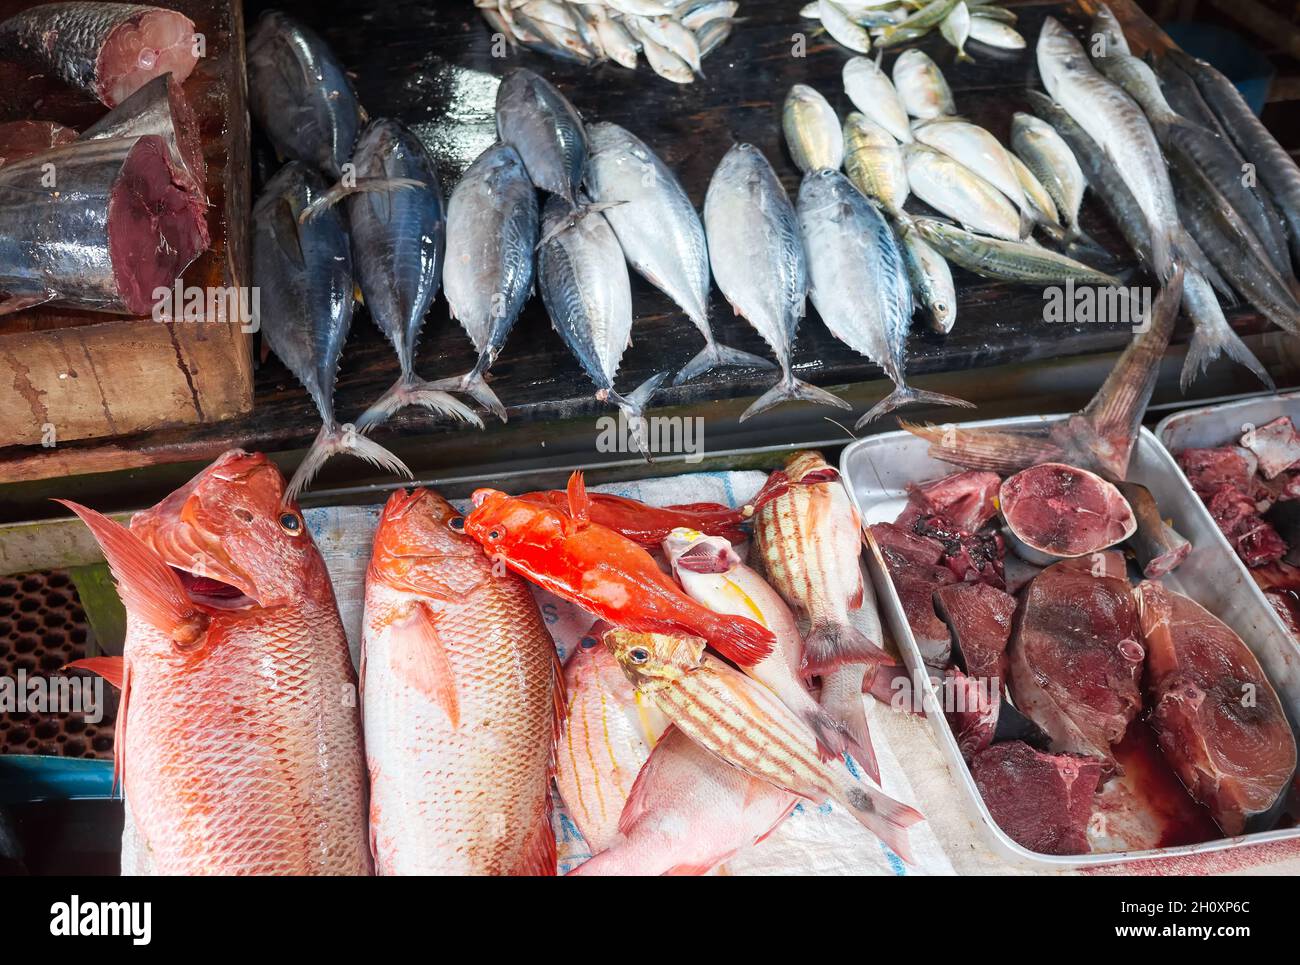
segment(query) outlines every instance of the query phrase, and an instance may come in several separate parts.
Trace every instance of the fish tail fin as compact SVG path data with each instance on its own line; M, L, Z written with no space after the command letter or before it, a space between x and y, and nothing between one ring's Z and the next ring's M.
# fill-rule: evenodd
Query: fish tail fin
M648 462L652 462L648 429L644 415L644 410L669 373L665 371L653 375L629 394L625 396L611 389L605 394L606 398L620 409L627 418L634 442Z
M425 383L425 387L430 390L448 392L463 392L498 418L504 423L508 423L508 415L505 407L499 398L486 382L482 360L479 365L465 374Z
M443 390L442 383L428 382L408 376L403 376L357 419L355 426L359 432L366 432L385 421L398 410L410 406L420 406L439 416L460 420L482 429L482 420L469 408Z
M853 780L843 791L843 802L857 821L873 833L903 860L909 864L915 864L915 858L911 849L907 828L926 819L919 811L892 798L880 791Z
M705 625L706 632L683 627L685 632L705 637L710 645L728 659L741 666L752 666L772 654L774 637L770 630L756 622L742 617L721 615L701 608L702 621Z
M327 461L335 454L349 453L387 471L404 476L410 480L414 475L398 457L351 425L340 426L336 424L323 426L286 487L284 498L286 502L294 500L311 481Z
M719 367L743 367L769 369L774 367L774 363L755 354L732 348L710 340L700 352L685 365L673 381L672 385L680 385Z
M1222 354L1245 367L1253 374L1271 391L1277 391L1274 381L1251 350L1226 323L1220 327L1211 327L1198 325L1194 329L1180 377L1180 388L1185 394L1194 381L1210 364Z
M415 179L395 177L389 178L368 177L356 179L350 184L341 181L336 183L308 204L299 215L299 223L304 224L317 216L323 211L336 205L351 194L369 191L389 191L425 187L425 182Z
M740 417L739 421L743 422L783 402L793 400L804 401L847 409L852 408L845 400L819 387L795 378L792 374L786 372L780 381L751 404Z
M813 624L803 644L802 672L806 675L820 675L846 664L857 663L882 664L892 665L895 661L890 655L858 629L850 624L827 621Z
M547 243L565 231L573 227L583 218L591 214L599 213L626 203L622 200L592 203L588 201L580 202L572 197L565 197L570 206L570 212L564 220L558 223L539 238L534 250L539 250Z
M1114 255L1099 242L1076 224L1067 234L1066 253L1077 260L1089 258L1113 263L1115 259Z
M873 748L867 720L865 705L861 693L837 693L832 696L823 698L822 712L828 717L846 745L845 749L862 768L864 772L874 783L879 784L881 779L878 761Z
M874 406L856 422L854 428L859 429L885 414L908 404L924 404L953 406L965 408L976 408L974 404L962 399L936 392L917 389L906 385L897 385L892 392Z

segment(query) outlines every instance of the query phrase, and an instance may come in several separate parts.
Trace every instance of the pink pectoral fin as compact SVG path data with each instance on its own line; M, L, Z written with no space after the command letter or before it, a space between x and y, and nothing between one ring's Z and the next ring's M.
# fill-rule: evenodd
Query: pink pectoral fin
M445 647L438 634L435 617L426 605L417 601L404 617L393 622L390 632L395 636L391 642L390 663L395 674L409 685L432 699L445 713L454 728L459 726L459 701L455 677Z

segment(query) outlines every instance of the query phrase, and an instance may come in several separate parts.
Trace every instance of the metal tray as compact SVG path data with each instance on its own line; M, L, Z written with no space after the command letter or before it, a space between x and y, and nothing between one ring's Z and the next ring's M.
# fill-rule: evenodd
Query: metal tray
M1238 560L1167 451L1150 431L1143 427L1131 461L1129 479L1148 487L1175 528L1194 545L1185 563L1161 582L1197 600L1232 628L1254 652L1280 696L1294 729L1300 717L1300 653L1279 619ZM925 713L956 784L994 850L1010 862L1035 870L1061 870L1213 852L1256 843L1300 838L1298 827L1172 847L1063 856L1039 854L1019 845L1000 829L986 808L945 718L877 545L868 537L866 557L882 614L913 676L922 682ZM907 484L923 482L957 471L955 466L930 458L926 442L906 432L893 432L857 440L843 450L839 467L864 523L892 522L904 503ZM1051 423L1064 416L1025 417L964 423L968 426L1020 426Z

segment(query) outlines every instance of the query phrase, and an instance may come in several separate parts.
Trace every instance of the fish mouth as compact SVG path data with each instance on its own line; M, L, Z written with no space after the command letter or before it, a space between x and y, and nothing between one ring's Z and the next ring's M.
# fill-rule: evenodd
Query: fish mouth
M172 565L171 568L179 577L187 597L198 606L208 609L229 610L242 610L260 606L259 601L236 585Z

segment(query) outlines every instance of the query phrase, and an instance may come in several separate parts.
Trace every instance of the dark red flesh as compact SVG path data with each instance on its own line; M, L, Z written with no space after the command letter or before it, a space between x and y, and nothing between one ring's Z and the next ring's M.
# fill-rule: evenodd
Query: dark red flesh
M1100 762L1084 756L1044 754L1020 741L1010 741L993 745L976 756L971 766L972 774L986 806L1001 829L1020 845L1036 853L1056 855L1085 854L1090 848L1086 832L1102 770Z
M913 634L926 664L937 669L947 666L951 651L951 636L947 627L934 610L934 593L939 587L956 582L957 578L949 567L939 564L945 554L943 544L932 538L915 535L893 524L883 523L870 526L871 532L879 547Z
M1133 513L1116 487L1095 475L1061 463L1051 463L1032 467L1008 478L1000 488L1000 508L1010 530L1033 548L1054 556L1074 557L1104 549L1122 540L1132 531Z

